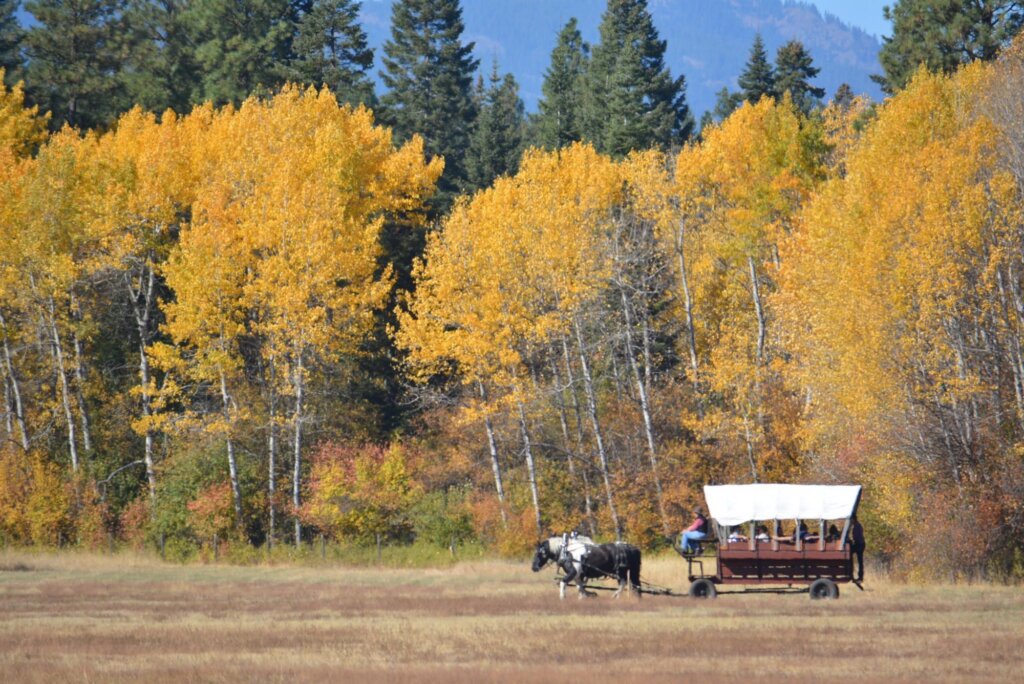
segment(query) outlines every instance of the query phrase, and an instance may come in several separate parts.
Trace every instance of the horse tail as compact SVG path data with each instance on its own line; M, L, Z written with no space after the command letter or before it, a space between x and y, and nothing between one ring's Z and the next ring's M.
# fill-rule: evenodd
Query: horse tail
M633 547L629 556L629 579L631 588L637 590L639 596L641 595L640 590L641 553L639 548Z

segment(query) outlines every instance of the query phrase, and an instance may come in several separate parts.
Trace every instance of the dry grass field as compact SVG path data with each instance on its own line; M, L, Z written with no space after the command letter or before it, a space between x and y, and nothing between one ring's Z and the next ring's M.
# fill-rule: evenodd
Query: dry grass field
M845 585L840 600L812 602L804 595L729 595L710 602L657 596L613 601L606 592L591 600L558 599L551 572L531 573L526 563L469 563L442 570L389 570L299 567L176 566L141 557L1 552L0 557L0 682L164 682L175 681L348 682L591 682L782 681L1019 681L1024 669L1024 590L994 586L919 587L869 581L864 592ZM684 591L683 566L677 557L645 561L644 579Z

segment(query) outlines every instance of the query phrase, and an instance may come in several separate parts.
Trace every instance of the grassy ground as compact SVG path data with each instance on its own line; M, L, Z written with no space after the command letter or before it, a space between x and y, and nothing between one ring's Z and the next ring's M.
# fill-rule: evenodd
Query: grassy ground
M662 597L611 600L608 592L585 602L572 597L560 602L550 572L530 573L527 563L469 562L437 570L377 570L370 568L171 565L132 555L44 554L0 551L0 682L318 681L471 682L585 682L786 681L1016 681L1024 668L1024 590L994 586L918 587L869 580L864 593L845 585L840 600L811 602L806 595L732 595L709 601ZM685 591L684 566L678 558L645 559L644 579Z

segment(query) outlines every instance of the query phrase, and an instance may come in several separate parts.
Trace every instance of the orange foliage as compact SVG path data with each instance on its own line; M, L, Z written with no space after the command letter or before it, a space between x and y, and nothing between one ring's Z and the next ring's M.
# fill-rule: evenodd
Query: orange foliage
M111 511L108 503L100 498L94 481L79 477L73 480L66 485L69 498L77 497L80 501L80 505L75 508L72 522L78 543L92 549L107 548L110 542L111 528Z
M121 536L133 549L140 550L145 546L147 526L151 519L151 504L148 494L143 494L128 504L121 512L119 521Z
M234 514L232 492L230 482L224 481L209 486L201 491L195 499L187 504L189 524L200 539L211 540L217 534L221 540L228 538L234 527Z

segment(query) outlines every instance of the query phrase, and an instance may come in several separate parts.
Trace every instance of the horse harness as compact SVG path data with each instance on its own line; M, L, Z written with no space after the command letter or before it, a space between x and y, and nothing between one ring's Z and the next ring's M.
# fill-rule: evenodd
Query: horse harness
M626 550L626 545L620 542L616 542L614 545L613 555L614 567L617 572L628 568L629 566Z

